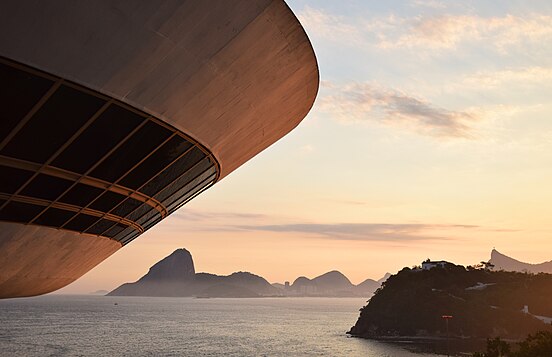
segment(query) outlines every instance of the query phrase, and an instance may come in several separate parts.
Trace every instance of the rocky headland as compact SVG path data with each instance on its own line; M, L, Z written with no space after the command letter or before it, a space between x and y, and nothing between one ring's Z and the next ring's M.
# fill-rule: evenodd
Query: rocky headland
M552 330L552 305L549 300L552 295L552 275L542 273L536 274L500 271L492 271L485 268L465 267L449 263L428 269L414 268L405 268L388 279L361 310L359 319L349 332L352 336L381 339L390 339L407 336L415 338L445 338L449 335L456 338L470 338L481 339L499 336L503 338L516 339L525 338L528 334L543 330Z

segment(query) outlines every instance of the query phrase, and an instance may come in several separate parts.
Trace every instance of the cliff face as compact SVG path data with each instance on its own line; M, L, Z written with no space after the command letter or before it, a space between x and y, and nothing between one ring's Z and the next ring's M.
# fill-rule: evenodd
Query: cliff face
M150 268L148 273L139 280L139 282L158 281L188 281L193 279L195 275L195 270L193 260L190 252L185 249L178 249L157 263Z
M247 272L240 272L225 276L203 273L196 274L191 254L185 249L179 249L174 252L151 267L148 273L141 278L137 282L124 284L109 293L110 296L149 296L182 297L194 296L205 297L250 297L279 295L279 290L274 287L261 277Z
M481 270L467 270L461 266L453 266L445 268L435 268L428 271L405 268L396 275L390 277L361 310L360 317L349 333L356 336L375 338L389 336L412 336L416 335L445 336L446 330L442 315L452 315L449 325L451 335L458 336L486 338L496 336L515 338L525 337L529 333L552 328L533 316L552 316L552 307L549 300L552 295L552 275L544 274L537 275L509 272L493 272ZM525 305L529 306L529 314L521 312Z
M521 272L538 273L547 273L552 274L552 261L536 264L525 263L512 258L505 255L493 249L491 253L491 257L490 262L495 266L494 270L500 270Z

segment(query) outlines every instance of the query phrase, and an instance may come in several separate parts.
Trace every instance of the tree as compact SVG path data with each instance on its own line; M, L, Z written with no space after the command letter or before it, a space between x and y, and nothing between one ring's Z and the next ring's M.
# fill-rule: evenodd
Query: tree
M479 353L474 353L472 357L548 357L552 356L552 332L548 331L540 331L534 335L530 335L523 341L518 343L516 348L513 349L512 346L498 338L490 339L487 340L487 348L486 352Z
M552 332L546 331L541 331L533 335L529 335L525 341L519 343L519 348L517 352L512 355L512 357L548 357L552 356Z
M503 341L499 337L491 339L487 339L487 348L486 352L482 353L476 353L472 356L477 357L505 357L510 355L510 345L504 341Z

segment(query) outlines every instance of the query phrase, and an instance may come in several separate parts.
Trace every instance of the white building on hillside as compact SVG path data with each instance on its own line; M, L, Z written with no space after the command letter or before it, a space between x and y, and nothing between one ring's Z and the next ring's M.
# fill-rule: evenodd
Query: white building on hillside
M448 264L452 264L446 261L432 261L428 259L426 261L422 262L422 270L429 270L436 267L444 267Z

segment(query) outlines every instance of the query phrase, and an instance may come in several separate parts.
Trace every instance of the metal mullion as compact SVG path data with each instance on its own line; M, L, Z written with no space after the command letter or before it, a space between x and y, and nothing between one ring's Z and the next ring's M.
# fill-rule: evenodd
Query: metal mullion
M45 79L50 80L54 82L61 78L42 71L14 61L3 56L0 56L0 62L8 66L22 71Z
M207 168L197 175L191 180L186 184L188 184L198 178L210 169L210 167ZM148 211L139 217L135 220L136 222L140 220L143 217L151 211ZM180 198L185 195L183 195L178 198ZM187 193L191 191L190 189ZM195 188L197 185L193 187ZM187 171L189 171L188 169ZM185 187L184 185L183 187ZM193 188L192 189L193 191Z
M33 205L38 206L47 206L52 203L48 200L33 197L23 196L17 196L12 198L12 202L19 202ZM143 232L144 230L142 226L137 223L119 216L114 215L110 214L106 219L107 219L115 223L121 223L138 231ZM70 204L61 203L57 202L52 207L54 208L72 212L78 212L81 208L81 207ZM97 217L103 216L104 212L92 209L86 209L86 214ZM0 194L0 198L10 196L5 194ZM24 224L31 224L31 222L28 222Z
M156 192L153 196L154 197L165 191L167 189L175 182L190 172L198 166L207 159L209 161L211 161L209 157L205 156L192 166L181 174L175 179L171 182L166 185L160 190ZM201 172L204 173L207 169L203 171ZM198 177L199 175L194 178L194 179Z
M59 154L60 154L76 140L98 117L104 113L113 102L111 98L99 109L91 117L79 130L53 154L48 161L47 161L41 166L37 172L42 172L43 168L47 166L56 159ZM55 199L42 211L28 223L31 223L43 214L53 203L58 201L65 193L64 191Z
M17 195L35 178L41 173L43 169L56 159L58 155L77 139L84 130L93 123L96 119L110 105L111 101L108 101L93 115L89 118L85 124L80 128L59 148L42 164L40 166L32 175L13 195ZM4 208L10 201L10 199L0 207L0 210ZM39 215L43 213L40 211ZM37 218L36 216L33 220Z
M168 169L175 163L183 157L192 151L196 146L192 143L190 142L191 146L190 148L180 155L170 163L167 165L155 175L152 177L137 189L135 191L139 191L157 177L163 172ZM113 208L108 212L106 213L110 213L117 208L126 201L124 200L121 202ZM141 206L142 205L140 205L130 212L129 214L133 212ZM166 209L167 214L165 215L168 215L168 211Z
M100 194L93 200L86 205L85 208L89 207L92 204L101 196L107 192L127 175L152 155L159 150L160 146L161 147L173 137L176 133L173 132L169 137L154 150L147 155L143 158L137 163L128 170L115 181ZM92 224L85 229L86 230L90 228L103 218L104 217L100 217L97 221Z
M192 146L166 166L156 174L143 184L135 190L132 191L138 192L145 186L155 178L158 176L167 169L174 163L182 157L190 152L195 146L192 143ZM177 133L173 133L165 142L158 147L158 149L175 136L176 136ZM123 200L109 211L106 213L109 213L121 205L126 200ZM164 208L164 207L161 202L158 201L160 205ZM151 199L153 199L154 198L149 196L145 195ZM130 171L125 174L125 176L129 173L132 169ZM168 213L166 209L163 210ZM124 178L122 175L121 179ZM140 207L139 205L136 209ZM132 213L134 210L130 212Z
M168 169L175 163L183 157L190 153L196 146L192 143L191 142L192 146L183 153L181 154L175 159L170 163L167 165L155 175L152 177L137 189L135 191L139 191L166 170Z
M48 90L23 118L0 144L0 152L23 127L34 115L49 99L57 90L61 85L64 81L61 79L57 79Z
M181 195L170 204L169 206L177 202L185 196L203 184L210 179L212 179L210 178L216 174L214 173L213 173L208 176L195 185L189 190L188 190L183 194ZM194 180L198 178L204 174L208 171L208 169L204 171L194 179Z
M149 121L145 118L144 121L139 125L125 137L116 145L103 156L89 169L76 180L75 180L71 186L59 196L62 197L85 178L99 165L122 145L147 123Z
M62 228L47 227L49 228L56 229L68 232L81 234L87 236L93 237L97 237L97 235L84 232L80 232L73 230ZM0 219L0 222L13 223L15 223L13 221L5 220ZM118 243L122 243L121 242L109 237L105 237L105 238L110 239ZM36 224L31 224L34 226L40 227L44 227L44 226Z
M110 186L110 182L88 176L82 177L83 175L59 168L50 166L47 166L42 169L42 173L51 176L71 181L71 185L76 181L103 190ZM123 195L127 195L141 202L146 203L159 210L166 215L166 211L163 212L161 203L155 199L140 192L132 190L123 186L115 185L109 190L112 192L119 193ZM0 155L0 165L11 167L33 172L39 170L41 165L21 159L13 158ZM71 186L60 195L61 198L72 186ZM53 201L59 201L59 198Z
M106 159L125 143L139 130L149 121L149 116L148 118L144 118L144 120L122 140L110 150L99 160L77 180L60 196L61 198L65 194L75 186L85 177L89 174ZM66 222L60 228L64 226L73 219L76 215L70 219ZM86 208L91 202L80 210L77 214L81 213L82 209ZM105 192L105 191L96 197L96 199Z
M177 205L173 212L175 211L209 188L214 184L214 180L210 184L196 192L182 202ZM202 185L209 181L214 179L217 173L213 173L199 183L182 195L176 200L174 202L178 201L180 199ZM132 232L124 236L123 239L119 240L123 245L129 242L125 240ZM148 220L148 222L144 222L144 226L140 225L144 228L144 231L149 229L151 227L146 227L147 223L152 220L155 216ZM144 216L150 212L147 212L135 221L137 221ZM208 170L205 170L199 175L195 179L203 174Z
M152 151L144 157L137 163L128 170L115 181L101 194L97 196L94 200L89 203L89 205L93 203L102 195L107 191L117 184L136 168L140 165L155 153L175 136L176 136L176 132L173 132L169 137L162 142L156 149ZM116 206L104 214L104 216L110 212L116 207L125 201L127 199L124 199ZM91 226L87 227L87 229L91 228L91 227L98 222L94 222ZM131 196L128 194L127 198ZM163 213L159 213L163 216ZM104 218L102 217L98 221ZM106 232L106 229L102 234ZM135 192L136 190L132 190ZM166 209L163 210L166 211Z
M192 170L207 158L208 157L204 157L191 167L182 173L174 180L168 183L161 189L152 196L153 197L154 197L169 187L175 182L188 173ZM132 214L138 209L142 206L139 206L133 210L126 215L125 217L127 217Z
M188 198L181 203L176 206L173 211L174 212L179 209L186 204L203 192L207 190L209 188L213 186L215 182L213 181L211 181L211 183L198 191ZM211 180L214 179L213 175L211 175L206 178L206 179L202 181L202 184L207 181L211 179Z
M180 175L179 177L168 184L161 190L157 193L159 193L163 191L173 183L189 172L198 165L206 159L208 157L204 157L204 158L200 160L190 168ZM202 175L210 169L212 167L208 167L187 183L189 183L196 179ZM149 210L142 215L134 220L132 221L137 222L143 217L147 214L151 212ZM133 213L139 208L142 206L139 206L132 211L124 217L126 218ZM120 240L122 241L131 234L133 233L131 232L125 236ZM187 193L191 191L192 190L185 192ZM179 197L181 197L185 195L185 194L181 196Z
M176 131L180 137L190 142L199 148L206 156L210 156L211 154L208 150L201 145L198 141L192 138L188 135L181 132L180 131L164 121L155 117L152 117L152 121L159 125L160 125L172 131Z

